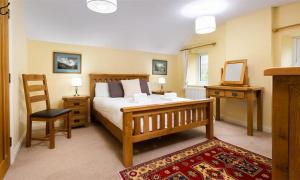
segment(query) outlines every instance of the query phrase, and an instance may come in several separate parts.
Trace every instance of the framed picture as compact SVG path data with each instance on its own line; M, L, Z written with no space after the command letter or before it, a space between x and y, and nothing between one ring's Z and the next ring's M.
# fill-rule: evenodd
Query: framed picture
M159 60L153 59L152 62L152 74L155 75L167 75L167 64L168 62L164 60Z
M81 63L82 65L81 58L81 54L66 53L60 52L54 52L53 55L53 73L76 73L80 74L81 72Z

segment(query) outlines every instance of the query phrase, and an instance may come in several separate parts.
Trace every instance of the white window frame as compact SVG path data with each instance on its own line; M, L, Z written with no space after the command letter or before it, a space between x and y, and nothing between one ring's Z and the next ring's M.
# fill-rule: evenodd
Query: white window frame
M293 66L300 66L300 37L296 37L294 40L294 44L293 55Z
M204 54L199 54L199 56L197 68L198 75L197 78L197 83L198 81L200 86L204 86L208 85L208 80L206 81L202 81L201 78L201 56L205 56L204 55L208 56L208 53L202 53Z

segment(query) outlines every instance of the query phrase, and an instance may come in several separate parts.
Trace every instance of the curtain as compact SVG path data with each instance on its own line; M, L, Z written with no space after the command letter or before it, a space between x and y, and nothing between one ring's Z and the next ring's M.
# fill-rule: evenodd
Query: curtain
M189 57L189 50L185 50L182 55L183 71L184 75L183 73L183 89L185 90L187 88L188 82L188 73Z

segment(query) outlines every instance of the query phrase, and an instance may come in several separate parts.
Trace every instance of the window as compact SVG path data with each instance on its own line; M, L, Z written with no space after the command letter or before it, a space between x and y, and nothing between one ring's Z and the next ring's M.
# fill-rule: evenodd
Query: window
M293 65L296 66L300 66L300 37L298 37L294 39L294 46Z
M200 85L207 85L208 81L208 54L204 54L199 56L198 65L198 72Z
M187 75L188 81L188 85L191 86L202 86L207 85L208 81L208 54L201 54L197 53L197 54L192 53L189 55L188 70Z

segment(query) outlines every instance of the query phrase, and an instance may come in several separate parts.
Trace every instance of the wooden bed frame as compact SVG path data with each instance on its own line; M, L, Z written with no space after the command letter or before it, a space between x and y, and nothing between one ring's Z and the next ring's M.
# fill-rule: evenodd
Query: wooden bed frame
M90 74L91 119L100 121L119 141L123 143L123 163L126 168L132 165L133 149L133 143L139 142L183 131L202 126L206 126L206 137L210 140L213 136L213 99L196 100L181 102L176 102L164 104L130 107L120 109L123 113L123 130L117 127L93 108L93 100L95 96L95 84L98 82L107 82L132 79L141 79L149 81L149 75L143 74ZM149 120L150 116L152 120L152 131L149 130ZM163 126L167 120L167 127ZM141 121L143 121L144 127L141 126ZM162 128L158 128L158 123L159 123ZM158 117L160 117L160 121L158 121ZM167 113L167 119L165 116ZM142 127L142 133L140 132ZM171 122L174 121L174 124Z

